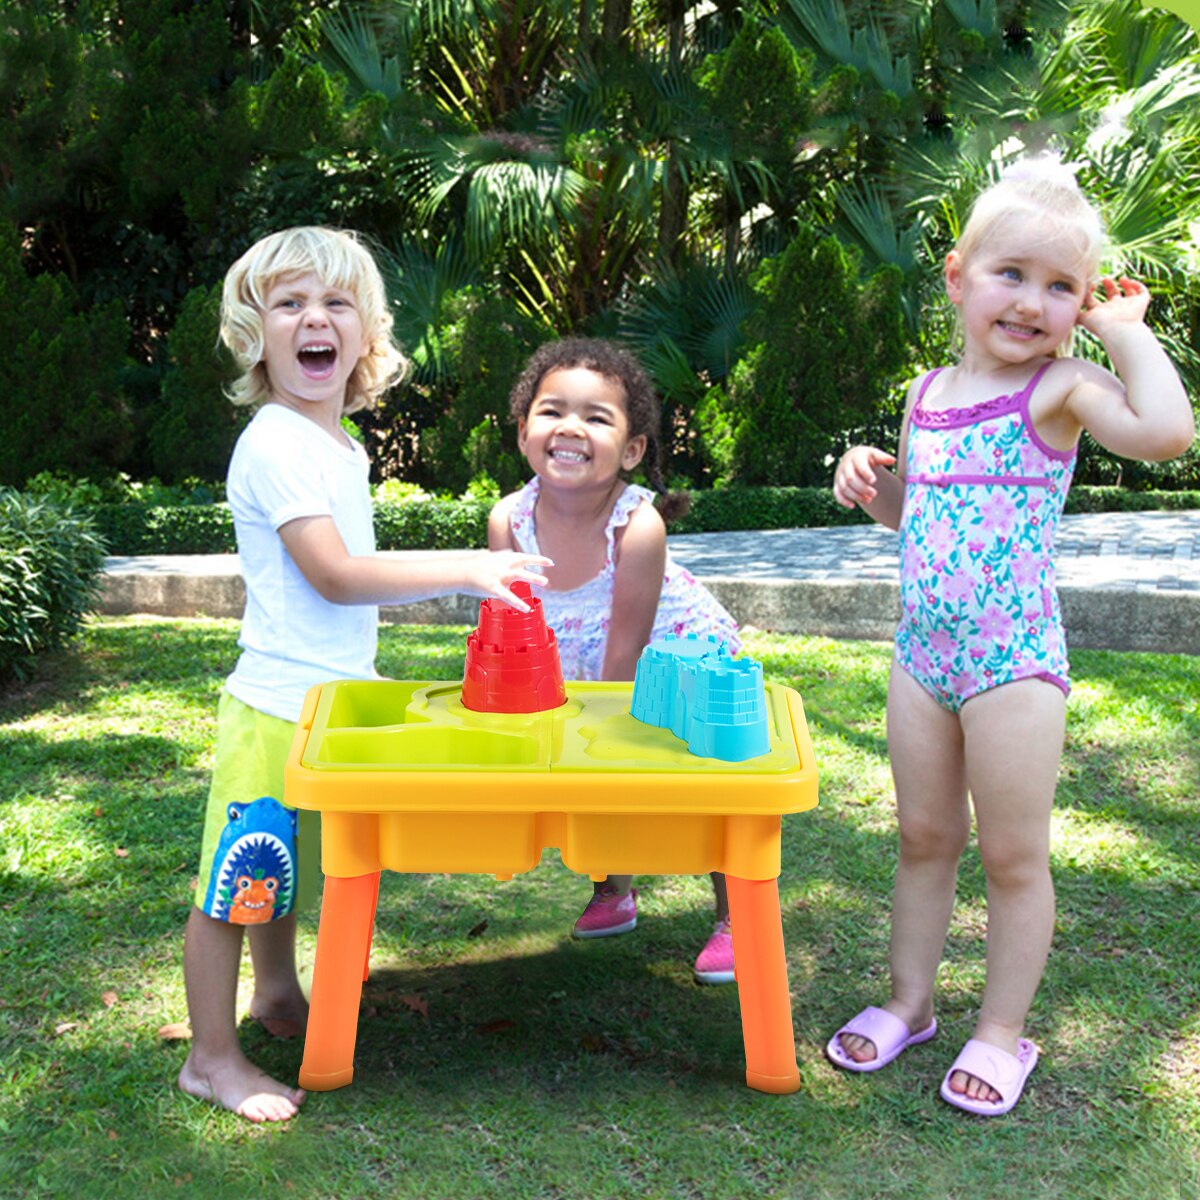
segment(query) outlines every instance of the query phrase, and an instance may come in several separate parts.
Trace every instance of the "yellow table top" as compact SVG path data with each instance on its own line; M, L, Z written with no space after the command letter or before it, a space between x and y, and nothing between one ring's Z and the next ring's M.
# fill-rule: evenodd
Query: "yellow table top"
M668 730L644 724L629 715L632 683L568 682L566 704L544 712L505 714L475 712L462 706L460 686L449 682L334 681L314 688L307 697L286 770L286 798L291 806L328 812L487 812L648 813L777 815L811 809L817 802L817 775L801 699L793 689L766 684L770 750L740 763L696 756Z

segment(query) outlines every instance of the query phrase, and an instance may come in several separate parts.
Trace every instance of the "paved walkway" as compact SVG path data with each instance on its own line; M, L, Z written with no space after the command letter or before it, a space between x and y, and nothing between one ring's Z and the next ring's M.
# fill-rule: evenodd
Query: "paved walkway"
M1171 513L1167 512L1068 515L1063 518L1057 540L1057 575L1060 586L1085 586L1102 589L1184 591L1200 592L1200 512ZM697 576L747 579L830 580L883 580L894 582L898 579L896 535L880 526L870 526L678 535L669 538L672 555Z
M890 639L899 609L895 534L872 525L832 529L807 529L678 535L669 539L672 555L707 583L742 624L779 631L882 640ZM1071 646L1200 654L1200 512L1087 515L1065 516L1058 540L1058 581ZM236 555L109 558L101 609L111 613L141 612L177 615L240 616L244 598ZM383 610L385 619L394 621L474 623L478 602L464 597Z

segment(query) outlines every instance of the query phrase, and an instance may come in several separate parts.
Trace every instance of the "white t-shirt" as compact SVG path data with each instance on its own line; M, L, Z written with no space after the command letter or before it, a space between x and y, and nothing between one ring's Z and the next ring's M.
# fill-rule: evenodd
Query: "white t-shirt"
M362 446L337 441L307 418L276 402L263 405L237 440L227 475L227 497L232 511L247 599L239 641L243 653L226 684L230 693L256 710L291 721L297 720L309 687L338 678L375 678L378 608L372 605L336 605L324 599L302 576L277 531L287 522L302 517L331 516L351 556L365 556L376 552L368 479L369 463Z

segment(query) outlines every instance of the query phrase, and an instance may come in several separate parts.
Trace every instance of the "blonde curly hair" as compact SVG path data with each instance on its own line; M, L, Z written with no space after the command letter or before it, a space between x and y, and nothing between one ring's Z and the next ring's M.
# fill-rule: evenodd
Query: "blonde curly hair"
M1074 165L1061 163L1056 156L1044 154L1017 159L1002 171L999 178L976 197L954 248L963 262L984 247L1004 238L1014 221L1034 222L1046 244L1072 250L1089 288L1095 283L1106 248L1106 237L1102 215L1077 184ZM1055 349L1056 356L1070 355L1074 334ZM960 350L963 338L960 314L956 314L956 341Z
M379 268L360 235L352 231L318 226L299 226L273 233L259 240L236 261L225 276L221 307L220 334L242 372L228 390L228 398L236 405L260 405L270 398L271 386L265 361L263 317L266 295L280 279L312 273L328 286L352 293L363 325L365 351L347 382L343 415L374 406L378 399L404 376L409 364L392 337L393 320Z

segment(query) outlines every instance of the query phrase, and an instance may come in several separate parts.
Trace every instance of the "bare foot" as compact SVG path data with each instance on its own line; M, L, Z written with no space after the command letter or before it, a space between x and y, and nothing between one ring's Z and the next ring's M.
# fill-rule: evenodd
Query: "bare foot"
M957 1094L988 1103L999 1103L1004 1097L985 1081L960 1070L952 1071L949 1081L950 1090ZM1020 1038L995 1037L980 1038L977 1030L974 1038L1016 1056L1019 1051Z
M289 1087L271 1077L239 1054L236 1060L215 1064L206 1070L198 1067L190 1055L181 1070L177 1082L180 1089L190 1095L212 1102L253 1122L285 1121L295 1116L306 1095L302 1089Z
M252 1019L273 1037L282 1040L289 1040L302 1036L306 1029L306 1020L300 1020L284 1017L258 1016L250 1014Z
M853 1060L860 1063L873 1061L877 1056L877 1051L873 1042L857 1034L841 1034L839 1039L842 1047Z
M859 1034L845 1033L839 1035L840 1044L850 1058L859 1063L873 1062L878 1055L877 1047L871 1040ZM932 1020L931 1010L925 1017L914 1022L901 1013L896 1012L892 1014L903 1020L911 1033L928 1028ZM885 1011L893 1011L885 1005Z
M983 1081L960 1070L952 1072L949 1082L951 1091L975 1100L979 1100L989 1103L999 1103L1002 1099L1002 1095Z

